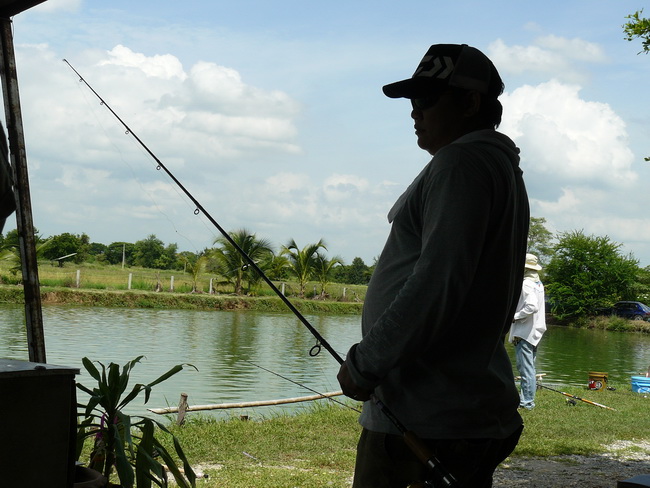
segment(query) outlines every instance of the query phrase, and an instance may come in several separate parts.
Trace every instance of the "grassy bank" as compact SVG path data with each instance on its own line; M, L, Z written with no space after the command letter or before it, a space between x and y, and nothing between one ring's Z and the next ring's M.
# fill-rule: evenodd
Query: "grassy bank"
M43 286L40 291L43 304L64 304L90 306L136 308L207 310L229 310L244 309L271 312L288 312L287 306L276 296L248 297L222 294L218 295L199 293L183 293L153 292L138 290L123 291L113 290L96 290ZM361 312L362 303L291 298L291 302L303 313L357 314ZM0 285L0 303L24 303L23 287L12 285Z
M141 291L145 292L162 291L183 294L191 293L220 294L229 294L233 292L233 286L217 276L206 273L202 273L194 280L191 274L180 270L161 270L137 267L123 267L116 265L103 265L88 263L75 264L67 263L63 267L55 266L48 262L39 262L38 271L40 285L44 287L115 291ZM335 283L330 283L325 286L326 296L332 301L363 302L367 286ZM12 272L9 262L0 261L0 284L15 285L20 283L22 274ZM297 283L290 281L276 281L275 286L284 291L286 296L296 296L300 293ZM305 289L306 298L311 298L321 294L321 284L308 282ZM254 288L253 296L271 296L275 293L263 282Z
M280 415L263 418L256 417L255 411L235 412L231 420L217 420L195 414L189 414L188 421L183 427L173 426L172 430L179 438L192 464L209 476L196 485L200 487L243 488L258 486L289 488L302 486L319 487L349 487L354 465L356 443L360 429L357 423L358 413L333 404L318 402L297 415ZM522 412L526 430L512 457L568 455L572 454L589 455L608 452L622 454L613 444L617 441L650 441L650 418L647 414L650 400L647 396L632 392L629 386L615 391L594 391L578 388L567 388L562 391L617 409L612 411L578 401L574 407L567 403L567 397L546 389L538 391L535 410ZM252 420L244 421L239 419L240 412L248 414Z
M272 312L287 312L287 307L271 288L263 282L252 295L242 296L233 295L232 285L220 283L214 277L202 276L194 283L190 275L181 271L155 270L143 268L122 268L118 266L85 264L60 267L45 263L39 263L39 279L43 304L68 304L90 306L140 308L162 308L208 310L224 310L245 309ZM308 283L305 300L297 297L298 286L291 282L274 283L302 313L359 314L367 287L360 285L328 284L325 289L325 296L321 296L320 285ZM24 303L23 289L20 283L20 275L11 274L8 263L0 262L0 303Z

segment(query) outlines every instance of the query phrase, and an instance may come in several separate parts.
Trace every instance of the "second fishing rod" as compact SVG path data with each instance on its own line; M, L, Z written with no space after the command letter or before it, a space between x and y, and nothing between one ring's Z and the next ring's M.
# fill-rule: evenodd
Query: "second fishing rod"
M255 271L310 332L318 342L311 348L309 355L316 356L320 351L322 345L340 365L345 361L277 287L250 256L240 247L232 237L207 211L201 204L164 164L134 132L126 123L67 60L62 59L79 78L79 81L83 83L111 113L126 130L151 157L156 162L158 171L162 169L191 201L195 207L195 215L202 213ZM432 479L425 482L427 487L436 488L452 488L460 486L454 476L445 469L432 451L413 432L409 431L405 427L376 395L372 395L371 399L388 419L403 435L406 443L420 461L424 463L432 474Z

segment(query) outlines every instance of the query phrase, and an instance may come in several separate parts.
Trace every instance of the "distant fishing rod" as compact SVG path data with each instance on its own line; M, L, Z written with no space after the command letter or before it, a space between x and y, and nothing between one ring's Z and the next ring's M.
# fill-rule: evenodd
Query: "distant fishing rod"
M606 409L615 411L615 409L604 405L599 403L584 399L574 395L555 389L549 387L538 383L539 386L563 395L573 399L577 400L593 405Z
M284 295L253 260L234 240L205 209L200 203L119 116L67 60L62 59L78 77L80 82L84 83L99 100L123 126L126 130L126 134L132 135L135 139L157 163L157 170L163 170L195 205L194 215L203 213L225 238L258 274L312 334L317 342L309 352L310 356L317 356L320 352L322 345L341 366L344 362L342 358L322 336ZM431 474L435 477L435 481L425 480L425 486L435 488L441 487L448 488L454 488L459 486L454 476L445 469L434 454L413 432L407 430L404 426L380 400L374 393L370 398L383 413L404 436L405 441L414 453L430 470Z

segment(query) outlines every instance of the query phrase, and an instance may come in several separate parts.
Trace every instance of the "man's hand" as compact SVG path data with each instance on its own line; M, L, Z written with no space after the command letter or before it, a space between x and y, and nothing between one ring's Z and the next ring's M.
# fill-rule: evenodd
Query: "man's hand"
M368 401L372 392L364 389L355 384L350 376L348 368L345 362L341 366L337 378L342 390L345 395L355 400L362 401Z

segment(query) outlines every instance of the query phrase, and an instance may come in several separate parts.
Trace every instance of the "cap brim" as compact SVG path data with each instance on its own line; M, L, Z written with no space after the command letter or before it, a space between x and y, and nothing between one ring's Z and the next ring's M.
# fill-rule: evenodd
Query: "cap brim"
M410 99L417 98L423 98L439 91L447 86L445 82L438 80L419 77L421 78L411 78L386 85L383 88L383 93L390 98L406 98Z

